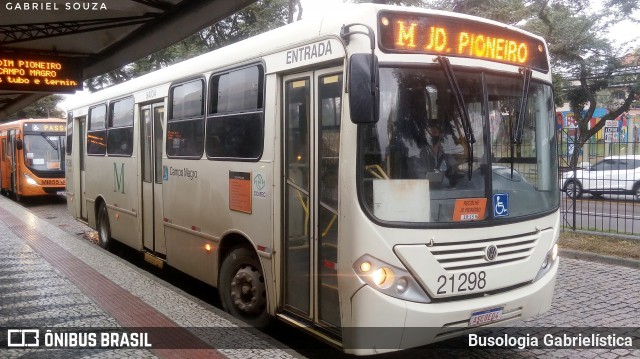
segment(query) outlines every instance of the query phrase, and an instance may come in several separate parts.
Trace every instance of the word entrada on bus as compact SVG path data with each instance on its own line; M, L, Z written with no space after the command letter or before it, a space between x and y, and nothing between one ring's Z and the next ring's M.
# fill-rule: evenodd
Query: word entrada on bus
M168 265L215 287L225 310L251 325L264 326L274 317L313 333L352 354L365 355L420 346L491 325L505 325L549 310L558 268L559 200L552 89L547 48L543 39L513 27L470 16L373 4L359 4L331 10L329 16L305 19L96 93L68 113L66 151L66 192L70 214L98 230L101 247L107 247L115 240L140 251L146 260L160 267Z

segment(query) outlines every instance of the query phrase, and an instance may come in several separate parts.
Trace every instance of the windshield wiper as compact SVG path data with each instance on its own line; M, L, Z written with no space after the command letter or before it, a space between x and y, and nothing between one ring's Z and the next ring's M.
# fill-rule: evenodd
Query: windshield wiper
M527 113L528 97L530 82L532 74L532 70L528 68L521 68L520 71L523 77L523 84L518 115L516 125L513 129L512 135L511 152L511 176L513 179L514 161L514 145L521 145L524 129L524 121Z
M473 155L473 144L475 143L475 139L469 115L465 104L463 95L459 87L448 58L443 56L438 56L436 59L441 65L446 76L455 98L457 107L461 116L462 126L464 133L466 142L468 157L467 155L468 173L468 177L470 181L472 177L472 168L474 156Z
M40 133L40 134L51 146L54 150L58 151L58 147L54 142L49 139L47 135L44 134L46 133Z

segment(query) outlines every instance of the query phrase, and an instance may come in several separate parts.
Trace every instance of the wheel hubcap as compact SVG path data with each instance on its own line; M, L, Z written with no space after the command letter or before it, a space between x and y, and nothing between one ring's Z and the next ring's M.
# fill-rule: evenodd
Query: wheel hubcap
M575 186L572 184L571 184L567 186L567 190L566 191L569 196L570 197L574 197L575 193Z
M100 242L104 244L107 241L108 237L108 231L105 224L105 217L109 218L104 214L103 214L100 219L100 223L99 238Z
M237 271L231 283L230 293L234 305L241 311L247 314L256 314L261 312L266 302L264 295L265 288L262 276L256 269L248 265Z

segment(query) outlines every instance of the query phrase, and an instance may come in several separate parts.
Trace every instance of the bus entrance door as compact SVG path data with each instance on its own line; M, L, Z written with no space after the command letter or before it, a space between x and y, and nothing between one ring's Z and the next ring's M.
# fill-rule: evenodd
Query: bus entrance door
M12 129L8 131L9 143L10 167L10 185L9 189L14 195L18 193L18 184L17 182L19 178L17 176L17 159L16 154L17 156L16 141L16 131Z
M2 146L1 169L1 181L0 190L4 193L11 190L12 163L11 152L11 145L10 139L8 135L8 131L2 131Z
M166 247L163 226L162 195L162 186L163 174L162 163L164 103L157 103L141 107L140 113L141 125L141 153L142 205L143 237L143 244L146 249L155 255L166 255Z
M77 193L79 197L80 209L80 218L85 220L88 218L86 201L85 196L86 181L85 154L86 123L86 117L81 117L76 119L78 125L79 137L79 144L78 157L80 172L80 187Z
M0 190L3 194L5 190L9 188L10 176L10 169L9 154L7 153L8 149L8 140L6 131L2 131L1 135L2 143L0 162Z
M284 270L284 310L319 327L336 333L340 327L340 317L337 274L338 248L338 169L342 81L342 75L339 68L335 68L289 76L284 79L284 110L283 142L284 160L283 173L286 183L283 194L284 218L283 228Z

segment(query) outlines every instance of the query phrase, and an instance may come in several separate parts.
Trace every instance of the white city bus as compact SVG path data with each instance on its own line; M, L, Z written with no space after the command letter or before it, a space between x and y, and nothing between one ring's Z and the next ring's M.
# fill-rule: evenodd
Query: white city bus
M96 93L69 113L66 168L68 207L72 215L97 229L102 247L115 240L141 251L150 263L174 267L218 289L225 310L258 327L273 316L300 327L354 354L368 354L419 346L489 326L503 325L542 313L550 307L558 264L559 198L552 89L547 46L542 38L503 24L464 15L382 5L360 4L294 23Z

